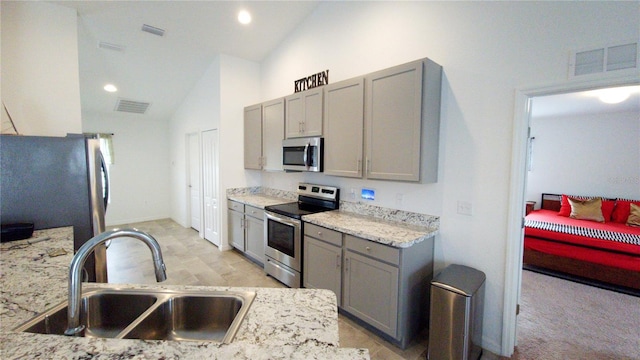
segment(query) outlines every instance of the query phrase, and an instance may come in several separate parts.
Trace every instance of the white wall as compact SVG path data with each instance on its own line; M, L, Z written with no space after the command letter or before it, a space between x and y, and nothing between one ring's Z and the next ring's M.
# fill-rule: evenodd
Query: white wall
M82 130L79 82L77 18L75 10L61 6L42 2L16 1L1 1L2 10L1 21L2 62L1 75L2 100L5 104L20 134L27 135L63 136L69 133L78 133ZM5 114L3 109L2 114L4 123Z
M531 136L535 137L533 144L532 168L528 173L527 192L527 200L536 201L536 208L540 207L540 193L548 193L582 195L596 195L608 197L640 198L640 114L636 112L621 112L610 114L532 118L531 123Z
M93 116L85 114L83 118L83 132L92 132L113 133L114 164L109 167L110 185L110 201L106 215L106 222L108 226L167 218L170 216L170 210L169 151L168 122L155 119L150 119L142 115L132 114L124 118L120 116Z
M170 121L170 135L171 183L171 218L183 226L187 226L191 223L187 218L188 210L187 193L188 195L186 151L187 134L218 128L220 120L220 81L219 58L216 58L209 67L202 77L187 96Z
M185 147L187 134L212 129L219 129L219 203L221 227L221 249L228 248L226 220L226 189L234 187L255 186L260 184L260 174L251 174L243 169L243 107L259 101L259 64L226 55L220 55L212 63L201 79L187 97L171 120L171 217L183 226L189 225L187 203L186 151Z
M505 278L510 169L515 89L567 82L567 62L570 49L636 38L639 26L637 2L324 2L262 64L263 101L291 93L294 80L321 70L330 69L330 83L428 56L443 66L442 117L439 184L419 185L387 182L347 180L320 175L268 174L264 176L264 185L291 191L293 183L302 178L345 187L366 185L378 189L378 205L401 208L441 216L441 233L436 239L436 262L438 269L449 263L465 264L484 271L487 276L484 318L483 347L495 353L501 353L503 304ZM456 214L458 200L472 202L473 216ZM396 202L396 193L406 194L400 207Z

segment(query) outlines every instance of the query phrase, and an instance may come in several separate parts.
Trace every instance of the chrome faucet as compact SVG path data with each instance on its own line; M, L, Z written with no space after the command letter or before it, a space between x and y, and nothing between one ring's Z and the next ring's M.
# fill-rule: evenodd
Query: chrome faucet
M163 260L160 246L156 240L150 235L136 229L123 229L104 232L94 237L84 244L77 252L73 258L69 266L68 305L68 319L67 328L64 333L69 336L75 336L82 332L85 326L80 324L80 316L82 285L81 274L82 276L82 269L87 258L97 246L111 239L122 237L128 237L135 238L144 242L151 249L155 270L156 280L159 282L166 280L166 268Z

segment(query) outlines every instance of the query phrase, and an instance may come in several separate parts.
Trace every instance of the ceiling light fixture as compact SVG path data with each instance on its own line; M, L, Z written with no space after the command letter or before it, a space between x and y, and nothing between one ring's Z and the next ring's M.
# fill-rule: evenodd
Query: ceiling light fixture
M238 14L238 20L241 24L246 25L250 23L251 23L252 19L251 15L248 11L244 10L241 10Z
M602 89L596 90L589 92L590 95L598 97L600 101L609 104L615 104L620 103L626 100L630 97L632 93L638 91L639 88L635 86L627 86L625 87L612 88Z
M115 85L111 84L107 84L104 86L104 90L108 92L115 92L117 91L117 87Z

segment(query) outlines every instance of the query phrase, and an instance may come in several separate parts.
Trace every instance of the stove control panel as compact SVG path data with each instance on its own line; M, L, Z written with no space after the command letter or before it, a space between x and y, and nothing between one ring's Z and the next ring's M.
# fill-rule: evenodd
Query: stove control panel
M336 187L304 183L299 183L297 191L298 195L309 196L322 199L330 200L334 200L338 198L339 189Z

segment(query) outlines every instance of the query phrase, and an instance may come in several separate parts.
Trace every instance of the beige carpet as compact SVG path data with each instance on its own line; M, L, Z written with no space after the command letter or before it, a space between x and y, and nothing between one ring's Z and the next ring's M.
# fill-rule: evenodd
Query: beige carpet
M523 271L522 292L518 322L518 343L513 359L527 360L564 359L611 359L619 360L640 359L640 297L636 297L572 282L525 270Z

